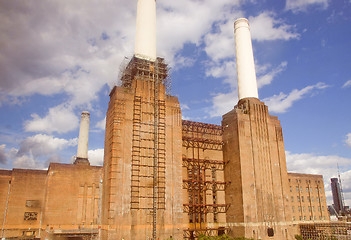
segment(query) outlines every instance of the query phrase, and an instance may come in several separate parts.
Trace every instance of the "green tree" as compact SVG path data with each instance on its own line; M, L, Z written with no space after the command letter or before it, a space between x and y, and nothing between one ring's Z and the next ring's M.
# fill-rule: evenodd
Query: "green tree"
M302 236L300 235L295 235L295 239L298 240L304 240Z
M200 236L199 234L198 240L255 240L250 238L240 237L232 238L227 235L215 236L206 236L202 234Z

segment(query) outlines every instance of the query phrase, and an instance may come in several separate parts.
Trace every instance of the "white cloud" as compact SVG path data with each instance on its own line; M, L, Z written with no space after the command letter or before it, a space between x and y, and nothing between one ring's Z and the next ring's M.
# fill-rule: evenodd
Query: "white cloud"
M7 153L7 159L12 160L12 164L14 168L25 168L42 169L47 168L50 162L60 162L61 158L59 157L58 153L64 149L77 145L77 139L66 139L58 138L48 135L42 134L38 134L24 139L20 144L19 149L11 148Z
M23 141L22 141L20 145L20 149L18 150L17 155L22 155L30 153L33 157L37 157L45 155L50 155L67 147L71 146L75 146L77 143L77 138L68 140L60 138L56 138L52 136L43 134L38 134L27 138Z
M322 8L322 9L326 9L328 6L328 0L287 0L286 3L286 9L288 10L292 10L293 12L306 11L309 7L314 6L318 6Z
M275 68L270 70L269 72L263 71L263 73L260 72L262 71L257 71L258 79L257 77L257 82L258 88L262 88L264 86L269 85L278 74L283 71L286 70L287 66L287 62L282 62L280 65ZM266 66L265 69L266 71Z
M174 58L174 64L173 62L174 67L171 69L177 70L182 68L191 67L195 64L196 60L196 58L194 57L186 57L179 54L177 54Z
M176 52L183 48L184 44L188 43L198 45L201 43L204 35L210 32L213 23L216 22L231 18L233 13L231 12L234 7L238 7L240 1L236 0L230 0L214 1L210 0L198 1L179 0L175 1L158 1L158 20L157 24L158 34L158 49L161 56L165 56L169 62L174 63L174 57Z
M44 168L44 164L43 163L36 160L31 156L29 155L23 155L15 158L13 162L13 168L30 169L42 169Z
M233 23L232 19L228 19L225 21L219 22L217 25L217 31L212 33L207 34L204 39L205 45L205 52L210 58L213 62L217 62L220 60L228 58L234 59L235 53L234 35L233 30Z
M97 166L101 166L103 165L104 155L104 149L97 149L93 150L89 150L88 153L88 158L91 165Z
M238 100L238 96L236 90L234 90L228 93L219 93L215 95L212 99L212 104L211 108L207 111L209 113L210 117L216 117L221 116L229 111L234 108L234 107Z
M106 124L106 117L100 121L96 123L95 127L100 129L105 130Z
M232 60L227 60L229 61L225 61L220 64L215 62L210 63L207 69L206 70L206 76L211 76L215 78L222 78L224 83L226 83L230 85L232 89L236 88L236 65L234 61Z
M180 107L182 111L186 110L190 110L190 107L186 104L182 103L181 102Z
M280 19L275 19L273 13L269 12L264 12L259 15L255 17L249 17L252 39L257 41L276 40L286 40L295 39L299 38L299 34L295 32L294 26L286 24Z
M63 104L49 109L49 111L45 117L41 117L36 114L31 114L32 120L27 120L24 124L25 131L30 132L41 132L50 133L54 132L61 133L65 133L73 130L77 128L79 123L79 119L74 113L71 106L67 106L66 104Z
M78 0L74 2L70 1L54 1L48 2L42 1L35 4L14 1L1 3L2 14L0 16L2 37L0 41L0 46L2 50L0 54L0 70L2 74L0 85L0 95L16 97L29 96L36 94L49 95L64 93L68 95L72 106L88 103L97 98L97 92L107 83L111 86L115 83L118 70L116 67L125 55L129 55L132 51L134 31L135 8L136 2L123 0L117 1L108 0L104 3L108 7L102 7L98 2ZM27 28L29 22L31 27Z
M351 80L349 80L346 82L345 83L343 86L343 88L351 87Z
M339 165L345 195L345 199L348 204L351 204L351 169L351 159L342 157L335 155L319 155L312 153L306 153L296 154L286 151L287 167L288 171L300 173L314 174L318 174L323 175L326 193L328 204L332 204L332 197L330 185L330 178L337 177L338 173L337 165Z
M351 133L348 133L346 136L346 140L345 141L348 146L351 147Z
M283 113L287 111L296 101L300 100L305 97L313 91L315 90L319 90L327 88L328 86L323 83L318 83L315 85L308 86L300 90L296 89L292 90L288 95L282 92L278 95L274 95L268 98L263 99L263 101L269 108L270 112L279 113Z

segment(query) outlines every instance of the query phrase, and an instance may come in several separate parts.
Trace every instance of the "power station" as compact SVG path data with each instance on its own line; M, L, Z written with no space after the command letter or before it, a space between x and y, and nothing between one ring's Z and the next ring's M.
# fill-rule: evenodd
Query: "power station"
M106 240L165 239L195 239L201 234L212 236L227 234L234 237L242 236L255 239L292 240L297 233L311 237L320 236L313 230L318 226L330 227L322 175L287 173L285 151L282 129L278 118L269 114L268 107L259 100L249 24L247 19L241 18L234 22L239 100L236 106L223 116L221 125L182 120L181 110L177 97L167 94L166 86L169 76L167 62L156 54L156 0L138 0L137 10L135 51L133 57L125 68L121 77L121 84L111 90L106 119L106 125L103 167L90 166L88 156L89 112L82 112L77 157L73 164L51 163L48 170L32 170L24 169L0 170L0 217L2 221L1 238L62 239L102 239Z

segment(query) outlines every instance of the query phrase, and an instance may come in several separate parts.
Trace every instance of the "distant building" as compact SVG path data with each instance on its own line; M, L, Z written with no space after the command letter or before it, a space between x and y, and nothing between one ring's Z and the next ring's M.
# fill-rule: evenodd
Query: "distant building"
M340 186L339 179L337 178L331 178L331 185L333 200L333 206L338 215L343 215L344 213L344 206L343 201L342 194Z

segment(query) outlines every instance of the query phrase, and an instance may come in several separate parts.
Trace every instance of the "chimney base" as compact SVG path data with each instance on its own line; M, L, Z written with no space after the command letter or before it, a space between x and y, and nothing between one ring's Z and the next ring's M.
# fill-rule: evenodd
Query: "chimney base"
M90 163L88 159L86 158L80 158L78 156L74 162L74 164L85 165L89 165L90 167Z

